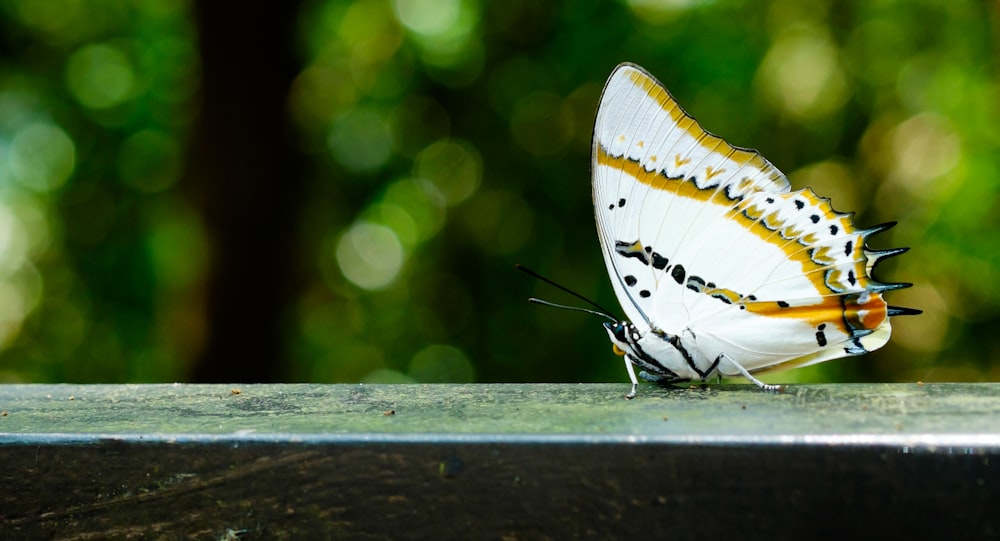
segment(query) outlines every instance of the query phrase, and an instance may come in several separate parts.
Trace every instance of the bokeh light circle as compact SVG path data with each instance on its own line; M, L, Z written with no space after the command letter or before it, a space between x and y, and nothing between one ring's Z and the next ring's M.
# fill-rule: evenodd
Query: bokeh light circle
M364 289L375 290L384 288L391 284L400 272L403 262L403 248L396 234L389 228L381 225L365 222L358 222L349 228L340 239L336 249L336 259L343 275L351 282Z

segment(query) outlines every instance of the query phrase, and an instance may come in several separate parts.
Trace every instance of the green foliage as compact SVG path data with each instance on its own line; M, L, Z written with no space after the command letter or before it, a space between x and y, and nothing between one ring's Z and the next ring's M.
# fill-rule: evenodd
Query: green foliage
M294 381L625 381L624 371L595 318L528 305L529 295L565 301L560 293L513 270L521 262L608 306L615 306L596 239L589 188L590 130L602 83L616 63L629 60L650 69L706 128L741 146L757 148L799 187L811 186L842 210L855 210L861 226L898 219L898 227L877 239L879 247L912 246L910 254L879 267L880 277L917 283L913 289L888 294L892 304L922 308L924 316L895 319L893 342L871 355L770 376L770 380L996 380L1000 373L988 341L1000 306L996 220L992 219L1000 177L1000 118L994 36L999 34L990 6L978 2L647 0L620 2L478 2L473 0L310 1L300 8L298 43L273 43L298 50L303 65L288 92L287 108L297 145L309 165L295 261L298 295L290 300L284 375ZM28 381L165 381L182 379L204 342L204 279L211 260L195 187L184 183L198 108L199 68L196 26L187 3L164 0L13 0L0 9L0 241L0 379Z

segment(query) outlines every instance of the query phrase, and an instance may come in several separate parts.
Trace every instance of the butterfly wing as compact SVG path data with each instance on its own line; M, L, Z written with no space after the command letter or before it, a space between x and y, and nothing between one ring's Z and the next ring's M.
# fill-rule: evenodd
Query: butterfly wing
M790 188L783 175L757 152L732 146L701 128L677 103L658 81L640 67L626 63L618 66L611 75L604 89L596 118L593 141L593 193L598 231L607 267L618 298L629 318L641 331L649 328L653 291L657 290L658 298L677 300L684 288L656 288L666 273L676 282L682 271L664 261L665 254L677 253L691 232L704 230L728 212L730 198L757 191L782 192ZM703 205L710 200L724 204Z
M867 236L880 230L857 231L849 215L834 212L828 201L807 190L792 192L784 175L757 152L732 146L706 131L680 107L657 80L636 65L622 64L613 71L602 94L594 129L592 175L597 228L607 268L621 306L640 332L655 330L676 334L686 329L696 334L703 358L713 359L722 352L751 371L784 363L806 364L878 348L888 340L890 310L879 293L906 284L880 284L869 276L876 260L901 251L874 252L863 246Z

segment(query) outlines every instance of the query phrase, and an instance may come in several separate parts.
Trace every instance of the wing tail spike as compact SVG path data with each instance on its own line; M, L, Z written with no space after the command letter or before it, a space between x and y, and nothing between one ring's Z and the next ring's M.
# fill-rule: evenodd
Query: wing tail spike
M889 221L863 230L859 230L859 232L863 237L867 239L868 237L887 231L899 223L895 221Z
M867 269L870 276L880 263L885 260L902 254L908 252L910 248L908 247L904 247L882 250L871 250L866 247L865 246L864 253L867 259Z
M913 283L899 282L886 283L878 282L872 282L867 286L867 290L879 293L912 287Z
M892 306L890 305L887 309L887 315L891 316L914 315L918 315L923 313L923 310L913 308Z
M880 250L866 250L864 254L875 262L876 262L896 256L907 252L911 249L908 247L901 247L899 248Z

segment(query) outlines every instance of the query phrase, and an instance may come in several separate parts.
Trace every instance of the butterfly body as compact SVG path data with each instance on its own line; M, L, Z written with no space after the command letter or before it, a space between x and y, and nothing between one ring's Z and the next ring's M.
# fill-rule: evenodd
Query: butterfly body
M628 319L605 325L616 351L624 355L635 388L634 366L640 367L650 379L669 381L704 380L716 375L742 375L761 385L750 373L766 369L802 366L877 349L889 341L889 316L919 312L888 306L881 293L910 284L882 284L870 276L879 259L902 253L905 249L874 251L865 246L866 238L889 227L858 230L851 215L835 212L828 201L808 189L792 192L783 174L755 151L734 147L702 129L695 120L684 112L657 80L636 65L622 64L611 74L602 96L595 125L593 148L593 194L599 237L611 281Z

